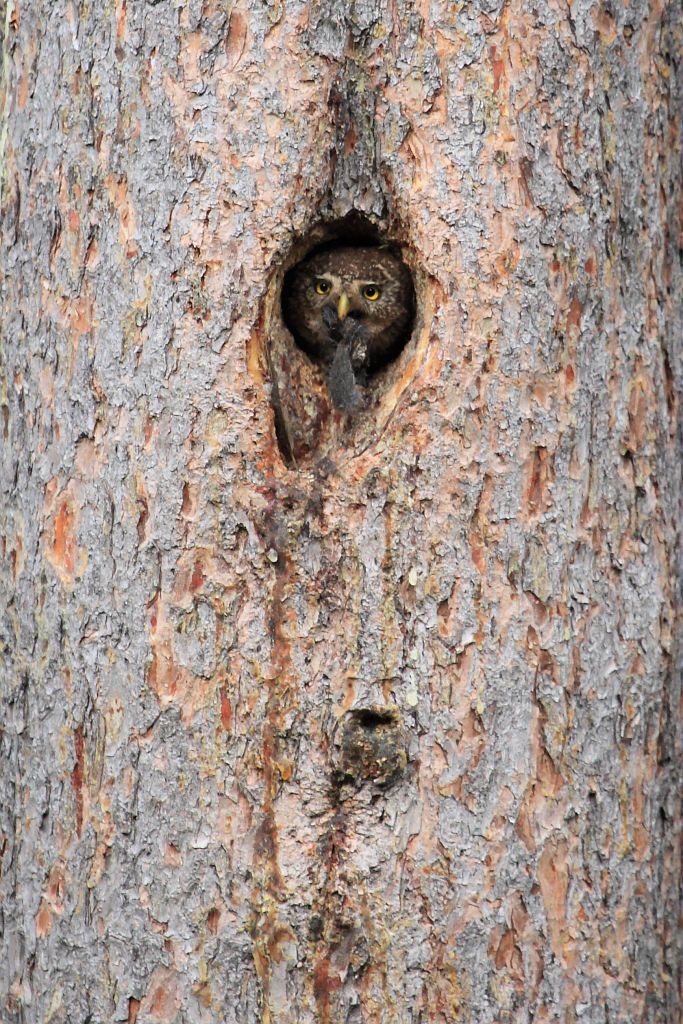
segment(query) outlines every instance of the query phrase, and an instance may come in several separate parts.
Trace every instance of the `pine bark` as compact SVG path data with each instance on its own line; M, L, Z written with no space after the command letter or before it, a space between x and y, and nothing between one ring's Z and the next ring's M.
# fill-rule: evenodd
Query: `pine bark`
M503 2L289 2L8 0L3 11L0 401L0 660L3 729L0 735L0 1017L5 1021L269 1024L513 1024L551 1022L677 1024L683 1008L680 977L680 414L681 367L680 112L681 12L674 0ZM413 338L349 416L330 409L322 376L294 346L279 313L284 272L315 243L344 233L356 214L366 230L399 246L415 277L418 307Z

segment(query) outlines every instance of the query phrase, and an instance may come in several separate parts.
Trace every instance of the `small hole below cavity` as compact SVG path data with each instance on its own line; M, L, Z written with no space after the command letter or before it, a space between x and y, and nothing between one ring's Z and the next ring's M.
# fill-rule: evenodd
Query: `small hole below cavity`
M361 709L356 710L351 713L353 719L361 728L367 731L373 731L384 725L397 725L396 714L390 710L386 711L380 711L372 709Z

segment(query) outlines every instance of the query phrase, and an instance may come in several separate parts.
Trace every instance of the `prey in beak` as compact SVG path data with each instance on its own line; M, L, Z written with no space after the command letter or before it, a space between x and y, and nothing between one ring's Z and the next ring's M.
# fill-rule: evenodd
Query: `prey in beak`
M368 353L367 331L351 311L351 305L348 297L343 291L337 302L336 311L332 303L322 308L321 314L322 320L328 332L328 337L334 353L334 357L329 365L327 376L328 389L334 408L348 413L353 412L361 403L361 396L355 384L360 383L365 384L367 376L365 372Z

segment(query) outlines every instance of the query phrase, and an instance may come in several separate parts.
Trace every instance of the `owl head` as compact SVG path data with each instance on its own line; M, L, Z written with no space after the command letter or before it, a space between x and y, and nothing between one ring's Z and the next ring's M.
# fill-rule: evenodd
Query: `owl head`
M399 258L383 247L354 247L344 246L319 252L305 259L287 275L283 292L283 310L285 321L301 348L315 359L326 361L333 357L334 347L322 310L332 308L341 322L350 317L361 323L367 347L367 369L371 372L394 357L404 344L412 323L414 308L414 291L410 271Z

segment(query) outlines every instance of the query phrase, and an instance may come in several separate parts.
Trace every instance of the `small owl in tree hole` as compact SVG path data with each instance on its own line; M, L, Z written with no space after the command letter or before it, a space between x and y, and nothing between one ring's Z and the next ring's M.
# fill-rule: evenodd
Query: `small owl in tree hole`
M283 293L283 311L286 324L293 333L300 348L315 360L326 365L328 387L333 405L345 411L353 411L361 401L356 384L366 385L369 376L396 356L404 345L411 326L414 312L414 292L411 274L407 266L387 249L382 247L341 247L320 252L304 260L290 271L286 278Z

